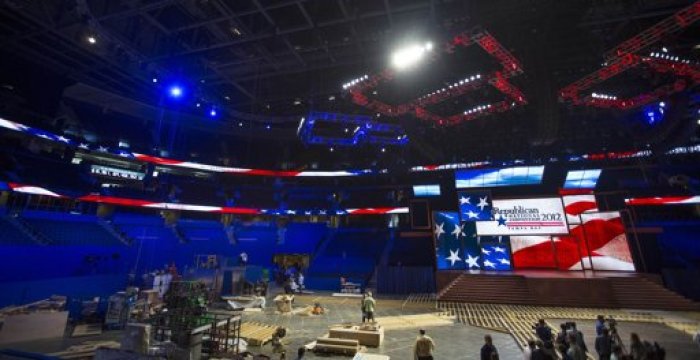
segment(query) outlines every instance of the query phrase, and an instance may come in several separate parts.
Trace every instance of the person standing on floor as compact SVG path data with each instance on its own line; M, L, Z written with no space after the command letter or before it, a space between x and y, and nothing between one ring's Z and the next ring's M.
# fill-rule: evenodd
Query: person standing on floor
M630 355L633 360L646 360L647 355L647 351L638 334L636 333L631 333L630 340Z
M544 343L551 343L553 340L552 330L548 327L544 320L545 319L539 319L537 325L536 323L535 331L537 335L538 338Z
M568 357L572 360L587 360L585 352L579 345L577 342L577 338L576 333L571 332L568 336L569 347L566 353Z
M365 323L367 314L366 315L366 311L365 304L366 294L363 294L362 296L361 303L362 321L362 323Z
M536 341L535 342L536 346L533 350L531 354L531 360L554 360L554 357L550 355L550 354L545 347L544 341L538 340Z
M560 324L561 331L557 334L556 340L557 348L559 348L563 346L565 350L563 353L565 353L568 348L569 345L567 341L567 324L565 323L561 323L563 324Z
M432 354L435 347L434 341L430 337L425 334L425 330L421 329L415 343L414 348L414 359L419 360L433 360Z
M596 332L596 336L598 336L602 335L603 331L606 327L605 324L605 320L603 315L598 315L597 318L595 325Z
M595 349L599 356L599 360L609 360L612 353L612 339L609 334L609 330L607 328L603 328L601 334L596 337L595 344Z
M480 353L480 360L499 360L499 356L496 348L493 344L493 341L491 335L484 335L484 344L481 348Z
M374 298L372 297L372 293L367 291L367 295L363 301L363 306L366 313L366 317L368 322L374 322L374 314L376 306L376 302Z
M584 336L582 332L581 331L577 329L577 326L575 322L571 322L571 328L570 332L574 334L575 336L575 343L580 347L584 354L588 352L588 350L584 340Z
M523 352L523 360L531 360L533 350L535 350L536 344L535 346L535 341L531 339L532 340L528 340L527 346L524 347Z

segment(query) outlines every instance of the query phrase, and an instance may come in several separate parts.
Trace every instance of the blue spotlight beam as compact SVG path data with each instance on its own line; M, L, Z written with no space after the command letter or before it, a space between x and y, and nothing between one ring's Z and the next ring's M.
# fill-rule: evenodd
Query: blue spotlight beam
M310 112L307 116L301 120L297 132L300 139L306 144L334 145L339 146L356 146L362 144L391 145L404 145L408 143L409 139L404 130L401 126L393 124L380 123L373 120L371 116L352 115L336 113L320 112ZM346 136L325 136L319 135L314 131L316 126L323 122L337 125L340 130L342 127L355 129Z

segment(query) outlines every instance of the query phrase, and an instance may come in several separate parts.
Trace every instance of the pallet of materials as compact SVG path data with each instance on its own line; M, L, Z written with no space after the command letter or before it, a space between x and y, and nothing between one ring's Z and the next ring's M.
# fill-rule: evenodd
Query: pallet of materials
M84 324L76 325L72 333L72 337L76 337L91 336L98 335L102 334L102 324Z
M76 345L71 346L63 351L47 354L61 359L74 359L93 358L97 349L102 348L106 348L117 349L120 347L120 343L113 341L86 341L86 342Z
M384 335L384 331L383 327L376 325L364 325L360 326L354 325L336 325L329 328L329 338L344 339L357 340L360 345L375 347L380 346L383 341Z
M240 333L240 337L247 341L249 346L261 346L272 340L272 338L279 328L278 326L269 325L260 323L252 322L245 322L241 324Z
M358 352L359 348L359 343L357 340L347 339L330 338L326 337L317 338L316 343L314 348L314 352L317 352L331 354L354 355Z

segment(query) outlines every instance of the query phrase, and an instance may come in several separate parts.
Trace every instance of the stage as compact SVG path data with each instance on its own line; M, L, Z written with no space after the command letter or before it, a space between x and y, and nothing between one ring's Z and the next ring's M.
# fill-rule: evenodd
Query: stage
M700 310L700 305L665 288L659 276L630 272L604 271L563 271L541 270L518 270L514 271L436 271L436 287L439 300L472 303L495 303L579 307L588 307L696 311Z

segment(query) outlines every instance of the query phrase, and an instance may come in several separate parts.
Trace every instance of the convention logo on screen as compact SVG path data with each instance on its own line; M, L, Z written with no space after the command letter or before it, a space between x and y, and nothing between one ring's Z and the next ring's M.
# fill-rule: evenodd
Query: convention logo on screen
M478 236L509 235L538 235L569 234L566 216L561 199L557 198L517 199L493 200L493 221L476 221Z

